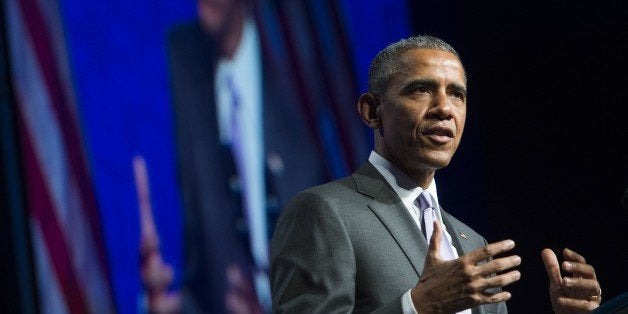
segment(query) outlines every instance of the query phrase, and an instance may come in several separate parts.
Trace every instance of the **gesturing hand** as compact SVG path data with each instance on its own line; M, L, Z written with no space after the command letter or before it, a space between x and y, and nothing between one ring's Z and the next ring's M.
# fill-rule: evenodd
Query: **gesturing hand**
M494 259L482 264L477 264L498 254L506 252L514 248L515 244L512 240L506 240L485 246L454 260L446 261L441 258L439 253L441 240L443 233L439 223L435 222L434 228L420 281L411 292L412 300L416 309L421 313L453 313L482 304L502 302L511 298L510 292L488 293L486 289L503 287L520 279L520 271L514 270L501 274L497 273L511 269L521 263L521 258L516 255Z
M169 292L168 287L172 282L174 278L174 273L172 267L163 261L159 245L159 238L153 217L152 207L150 199L150 191L148 183L148 176L144 159L140 156L134 158L133 163L134 172L139 204L140 224L141 233L140 238L140 272L141 280L147 292L147 309L149 313L176 313L181 311L181 298L179 292Z
M571 273L572 277L562 277L560 267L555 253L549 249L542 250L542 257L549 279L549 292L552 305L555 313L588 313L592 310L598 307L601 301L601 291L599 283L596 278L594 268L590 265L586 264L585 258L570 249L564 248L563 253L565 260L562 264L563 271Z

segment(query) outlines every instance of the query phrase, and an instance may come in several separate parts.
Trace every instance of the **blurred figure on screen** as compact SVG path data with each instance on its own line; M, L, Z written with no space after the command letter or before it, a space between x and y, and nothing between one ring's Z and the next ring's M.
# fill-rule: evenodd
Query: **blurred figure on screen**
M326 177L325 169L311 132L303 126L304 116L287 74L282 73L286 68L272 51L273 45L264 45L260 31L263 22L255 19L253 0L199 0L197 4L199 21L190 24L178 26L171 30L168 42L174 109L178 167L184 214L184 261L181 308L174 309L186 313L209 312L257 313L270 311L268 239L281 204L301 189L322 182ZM151 286L150 281L143 280L150 297L165 291L162 286ZM159 303L149 303L149 311L169 311L173 308L159 308ZM152 268L153 272L167 271L167 264Z

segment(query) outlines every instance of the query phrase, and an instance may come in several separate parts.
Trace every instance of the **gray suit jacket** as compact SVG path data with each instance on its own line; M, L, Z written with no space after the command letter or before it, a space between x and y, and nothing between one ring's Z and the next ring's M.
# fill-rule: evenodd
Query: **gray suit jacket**
M401 296L416 285L422 272L428 245L398 196L374 167L370 163L366 163L351 176L306 190L293 199L284 210L276 228L271 247L271 284L274 310L278 313L339 313L362 312L401 313ZM458 251L464 254L487 244L485 239L470 228L442 210L443 219ZM505 303L480 306L473 309L473 313L507 313Z

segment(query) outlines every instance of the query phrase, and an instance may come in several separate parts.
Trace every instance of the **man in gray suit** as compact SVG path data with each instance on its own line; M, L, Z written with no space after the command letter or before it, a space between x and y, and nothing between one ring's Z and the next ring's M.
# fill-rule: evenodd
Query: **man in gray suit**
M466 116L466 76L458 55L453 48L441 40L430 36L419 36L400 41L387 47L374 58L369 73L369 92L359 96L358 110L363 121L374 130L375 147L367 162L351 176L303 191L290 202L281 215L271 245L271 283L274 311L281 313L337 313L358 312L405 313L507 313L505 303L511 296L503 287L520 279L520 272L513 269L521 263L520 256L502 256L514 247L514 241L508 240L488 244L484 238L443 210L439 204L434 176L436 171L448 165L461 140ZM549 250L542 252L552 284L550 294L554 311L591 310L599 305L601 292L592 267L573 251L565 250L564 255L573 278L563 281L555 254Z

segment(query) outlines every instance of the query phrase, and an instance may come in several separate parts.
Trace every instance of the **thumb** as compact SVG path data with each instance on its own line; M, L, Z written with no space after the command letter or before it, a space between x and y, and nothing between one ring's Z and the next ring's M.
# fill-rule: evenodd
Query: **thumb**
M432 257L432 258L441 259L440 251L440 247L443 234L442 229L440 225L437 221L433 221L433 232L431 236L429 245L428 250L428 255Z
M153 217L152 207L150 199L150 189L148 181L148 175L144 158L141 156L137 156L133 158L133 168L137 193L139 209L140 231L140 250L141 254L147 254L154 250L159 250L159 238Z
M556 256L554 252L550 249L545 248L541 253L544 264L547 272L550 285L550 288L560 286L562 281L561 276L559 264Z

